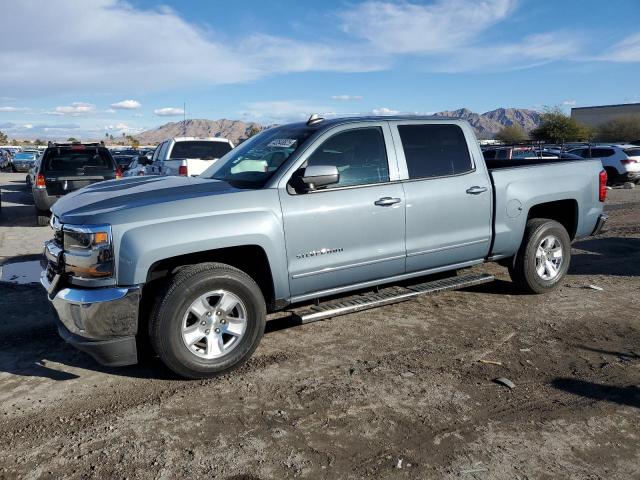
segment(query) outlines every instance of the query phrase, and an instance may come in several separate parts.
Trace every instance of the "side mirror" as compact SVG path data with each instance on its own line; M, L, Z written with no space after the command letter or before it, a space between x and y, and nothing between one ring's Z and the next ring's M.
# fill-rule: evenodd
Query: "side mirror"
M299 170L299 183L301 183L303 191L311 191L330 185L338 183L340 176L339 172L336 166L330 165L315 165Z

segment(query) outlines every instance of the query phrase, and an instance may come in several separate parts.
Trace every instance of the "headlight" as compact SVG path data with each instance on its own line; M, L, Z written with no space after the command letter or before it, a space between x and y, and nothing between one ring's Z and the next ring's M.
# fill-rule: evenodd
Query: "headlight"
M84 226L63 225L63 243L65 271L80 279L92 279L110 277L114 275L114 266L111 227L107 225Z

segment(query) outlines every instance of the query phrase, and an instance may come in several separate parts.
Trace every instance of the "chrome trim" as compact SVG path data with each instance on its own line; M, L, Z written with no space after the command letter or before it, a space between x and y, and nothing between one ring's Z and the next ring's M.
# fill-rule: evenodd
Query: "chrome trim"
M424 254L433 253L450 249L458 248L477 244L488 243L491 239L483 239L481 240L471 241L453 245L427 250L409 253L408 252L407 257L415 256Z
M41 276L41 283L48 292L48 297L63 325L73 334L92 340L99 340L136 335L138 327L138 314L141 291L140 286L89 289L64 288L55 294L55 281L50 283L47 278L45 272Z
M406 256L404 255L396 255L398 256L387 257L382 259L378 259L374 260L355 263L341 266L333 267L329 267L319 270L292 275L293 279L301 278L315 275L317 274L328 273L356 267L365 266L403 258Z

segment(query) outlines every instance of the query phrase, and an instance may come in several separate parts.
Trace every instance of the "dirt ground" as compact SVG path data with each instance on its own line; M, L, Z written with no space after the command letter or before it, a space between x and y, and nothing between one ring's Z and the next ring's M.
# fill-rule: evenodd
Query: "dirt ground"
M39 285L0 285L0 478L63 478L166 479L180 478L251 479L309 478L614 479L640 478L640 189L610 191L606 209L611 216L609 233L575 243L570 274L556 292L540 296L521 295L513 289L505 269L493 264L476 269L497 275L497 282L461 291L445 293L303 326L291 327L283 320L271 320L261 344L247 365L228 376L206 381L181 381L157 363L118 369L102 368L87 356L66 345L56 334L45 294ZM40 252L41 240L50 236L47 227L36 227L29 196L23 190L22 175L0 174L3 208L0 225L0 261L24 260ZM492 381L503 376L516 383L513 390Z

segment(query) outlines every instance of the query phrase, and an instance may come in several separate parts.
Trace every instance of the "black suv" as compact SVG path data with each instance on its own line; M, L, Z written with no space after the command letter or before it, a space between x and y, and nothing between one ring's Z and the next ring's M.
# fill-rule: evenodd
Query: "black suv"
M121 178L121 170L116 164L108 149L102 143L86 143L54 144L50 143L36 167L32 188L38 223L40 225L47 225L49 221L50 208L59 198L68 193L97 182Z

